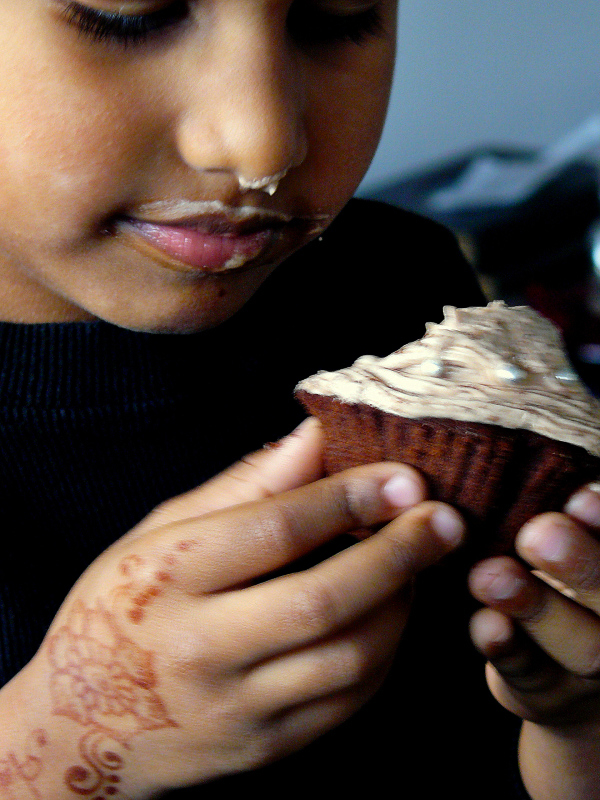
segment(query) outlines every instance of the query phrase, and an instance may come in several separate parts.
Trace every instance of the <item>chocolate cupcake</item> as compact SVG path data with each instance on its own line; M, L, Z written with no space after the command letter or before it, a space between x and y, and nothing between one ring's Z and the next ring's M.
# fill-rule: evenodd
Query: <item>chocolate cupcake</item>
M326 469L330 473L373 461L397 460L414 466L427 477L433 497L453 504L467 517L484 554L509 552L518 529L532 516L546 510L559 510L573 490L600 475L600 405L578 378L565 353L560 333L551 323L529 307L509 307L498 301L485 307L463 308L446 307L442 324L428 323L424 337L383 358L363 356L345 370L318 373L297 385L296 395L308 411L324 424Z

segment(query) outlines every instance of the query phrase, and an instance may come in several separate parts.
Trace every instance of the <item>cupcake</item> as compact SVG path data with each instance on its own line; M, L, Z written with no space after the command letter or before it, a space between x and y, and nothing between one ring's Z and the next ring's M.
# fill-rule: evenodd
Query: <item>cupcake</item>
M567 358L559 331L530 307L509 307L499 301L484 307L462 308L446 307L441 324L428 323L424 337L383 358L363 355L351 367L335 372L320 372L297 385L296 395L305 408L322 422L325 434L325 461L328 474L369 462L392 460L410 464L426 475L433 497L451 503L465 514L483 554L510 552L518 528L538 512L560 509L573 490L600 475L600 405L578 378Z

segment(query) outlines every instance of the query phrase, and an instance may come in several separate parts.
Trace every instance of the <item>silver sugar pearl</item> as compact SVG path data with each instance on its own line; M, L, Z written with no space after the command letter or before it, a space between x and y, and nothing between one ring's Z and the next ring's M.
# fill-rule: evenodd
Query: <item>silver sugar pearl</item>
M422 373L428 376L434 377L438 377L442 375L444 371L444 366L442 361L438 359L425 359L421 364L421 369Z
M520 367L514 364L507 364L496 369L496 374L499 379L505 383L516 384L522 383L526 380L528 373Z
M555 377L558 382L565 384L570 384L574 383L578 381L578 376L576 372L571 369L566 368L555 373Z

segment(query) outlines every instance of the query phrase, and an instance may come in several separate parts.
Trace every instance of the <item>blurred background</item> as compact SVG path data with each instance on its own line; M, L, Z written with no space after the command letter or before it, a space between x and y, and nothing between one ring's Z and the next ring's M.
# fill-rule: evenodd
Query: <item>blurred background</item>
M397 67L388 120L379 150L358 192L361 196L382 199L439 220L454 230L478 273L488 297L505 299L511 303L527 302L557 322L562 329L575 364L592 389L600 394L600 206L598 198L598 172L600 161L600 0L471 0L400 0Z

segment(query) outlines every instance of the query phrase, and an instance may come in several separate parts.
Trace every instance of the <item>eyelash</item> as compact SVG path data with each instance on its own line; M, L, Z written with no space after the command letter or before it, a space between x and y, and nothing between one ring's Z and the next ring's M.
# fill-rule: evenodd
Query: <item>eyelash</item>
M176 2L160 10L144 15L125 15L114 12L105 12L83 5L78 2L69 2L62 13L66 21L77 28L81 34L95 41L126 45L143 43L152 36L161 34L171 27L184 19L188 11L187 2Z
M358 45L364 44L368 39L381 33L382 19L378 4L361 12L351 15L336 15L309 4L302 5L296 4L291 7L288 17L288 28L293 38L301 44L310 45L320 45L352 43Z
M66 21L78 29L81 34L97 42L118 44L123 46L141 44L180 22L188 15L188 1L179 1L157 11L142 15L125 15L114 12L104 12L76 2L68 2L63 14ZM381 17L378 5L356 14L343 16L332 14L307 3L291 5L287 23L292 38L304 45L321 45L343 43L363 44L367 39L378 34L381 28Z

